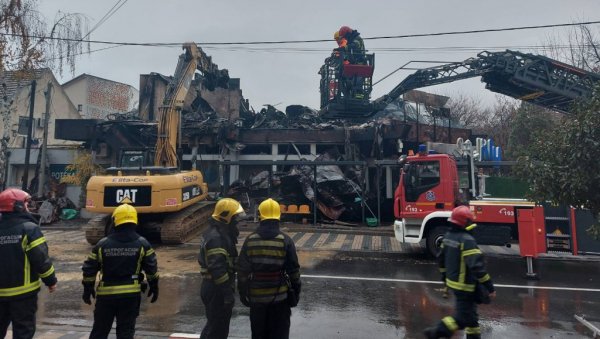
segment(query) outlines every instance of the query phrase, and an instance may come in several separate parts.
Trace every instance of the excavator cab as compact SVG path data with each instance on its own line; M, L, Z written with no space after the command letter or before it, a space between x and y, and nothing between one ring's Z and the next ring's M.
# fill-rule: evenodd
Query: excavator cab
M321 116L328 119L350 119L357 118L359 119L367 117L371 114L373 108L370 102L370 97L372 89L372 78L374 70L374 54L369 54L361 55L361 59L345 57L342 51L335 51L330 57L326 58L324 63L319 72L321 76L320 86L321 102L320 106L321 110ZM347 60L355 61L352 63Z
M118 167L123 168L136 167L143 168L154 165L155 150L150 148L124 148L120 150L120 154L118 163Z

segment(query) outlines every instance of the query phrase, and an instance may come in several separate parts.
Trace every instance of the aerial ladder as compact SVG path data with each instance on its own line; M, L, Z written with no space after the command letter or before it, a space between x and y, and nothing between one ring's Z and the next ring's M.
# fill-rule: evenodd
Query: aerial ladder
M587 71L543 56L507 50L499 52L482 51L475 57L459 62L436 66L419 70L407 77L388 93L373 101L365 98L358 103L355 98L351 105L346 103L348 99L341 95L332 95L323 91L323 86L321 86L321 114L324 118L335 119L366 119L380 111L403 94L414 89L471 78L480 77L482 82L486 83L486 89L553 110L565 113L571 112L573 103L580 98L591 96L594 86L600 82L600 74ZM328 84L343 81L343 76L323 72L321 82Z

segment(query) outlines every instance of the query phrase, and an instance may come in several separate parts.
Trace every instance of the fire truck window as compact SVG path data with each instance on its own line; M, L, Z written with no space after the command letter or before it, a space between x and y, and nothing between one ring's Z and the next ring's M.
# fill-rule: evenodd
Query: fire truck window
M438 161L429 161L425 162L418 162L412 163L407 174L405 183L406 191L406 200L412 202L416 201L421 194L439 185L440 181L440 165Z

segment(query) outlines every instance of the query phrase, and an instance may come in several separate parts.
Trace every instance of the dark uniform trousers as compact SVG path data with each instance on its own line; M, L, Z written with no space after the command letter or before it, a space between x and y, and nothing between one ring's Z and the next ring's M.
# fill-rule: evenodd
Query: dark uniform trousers
M215 285L211 280L203 280L201 288L201 298L205 306L205 310L207 322L202 331L200 338L203 339L216 339L227 338L229 333L230 320L232 315L233 303L228 306L224 306L224 298L222 290L223 287Z
M104 339L108 337L110 331L115 317L117 321L116 334L117 339L134 339L136 319L139 315L141 295L126 297L101 297L97 298L94 313L94 323L89 339Z
M464 329L466 334L467 339L475 339L480 338L480 330L478 322L477 306L474 293L459 291L454 291L456 302L455 312L454 315L443 318L438 327L438 333L449 338L452 337L454 331L460 329Z
M286 300L286 301L269 304L259 304L261 303L252 304L250 308L250 317L251 323L252 339L288 339L290 326L291 309Z
M28 339L33 338L36 328L37 295L38 294L34 294L23 298L19 298L12 300L4 301L0 301L0 338L5 338L9 324L12 322L13 338L16 339Z

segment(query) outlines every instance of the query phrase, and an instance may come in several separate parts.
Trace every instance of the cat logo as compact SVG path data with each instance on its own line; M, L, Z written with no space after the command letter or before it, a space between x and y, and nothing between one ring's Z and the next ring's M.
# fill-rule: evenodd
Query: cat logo
M119 203L125 203L132 204L136 202L136 194L138 190L136 189L118 189L116 192L116 201Z
M119 204L131 204L133 203L132 200L127 197L124 197L120 202L119 200Z

